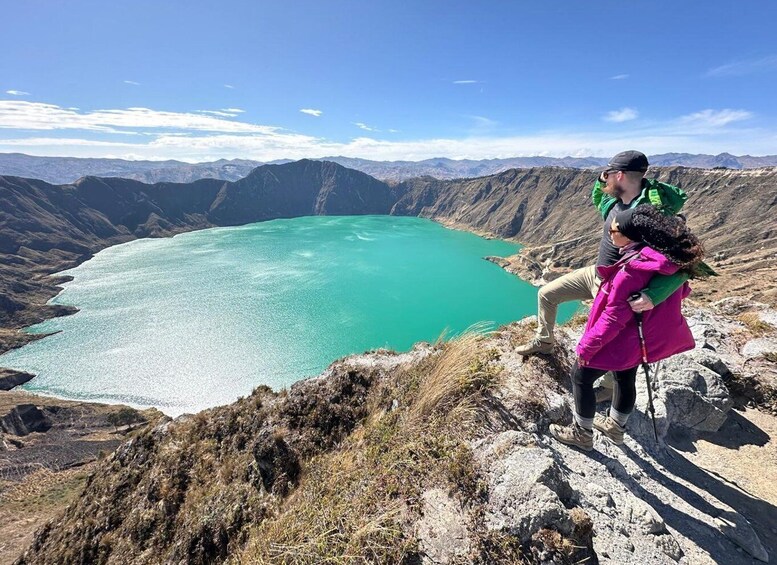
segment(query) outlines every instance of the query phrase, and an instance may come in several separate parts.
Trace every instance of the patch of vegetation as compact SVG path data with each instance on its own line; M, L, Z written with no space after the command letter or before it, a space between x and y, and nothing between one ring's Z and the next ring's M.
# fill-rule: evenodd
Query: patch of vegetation
M534 534L525 552L531 554L531 563L551 563L575 564L588 562L594 555L592 544L593 524L591 519L582 508L577 507L570 510L570 514L574 527L571 537L566 537L556 530L549 528L542 528Z
M12 483L0 496L0 508L17 511L31 512L50 507L61 508L62 504L68 502L80 493L84 486L90 469L81 469L59 473L44 469L30 475L21 483Z
M752 406L777 416L777 388L761 382L754 377L733 373L726 383L733 397L738 400L741 404Z
M748 311L743 313L738 316L738 320L743 323L749 332L755 337L760 337L777 331L777 328L770 324L760 319L757 312Z
M21 482L12 482L4 483L0 492L0 545L0 563L13 562L30 542L35 529L54 517L68 504L76 499L83 492L91 466L57 473L44 469L29 475Z
M440 346L440 352L408 371L399 373L389 382L383 383L371 402L371 416L345 440L338 450L316 456L307 466L298 488L284 503L275 519L265 521L251 532L251 540L238 561L242 563L324 563L339 564L362 563L417 563L419 549L409 526L420 517L422 492L433 487L442 487L460 497L478 500L486 491L476 471L472 453L466 441L468 432L478 418L478 398L497 382L498 372L495 368L496 351L479 351L480 336L469 334Z
M143 422L145 422L145 419L139 411L131 407L123 406L117 411L108 414L107 419L108 423L116 428L122 426Z
M587 324L589 313L589 308L582 305L579 305L572 317L560 325L575 329L579 329L583 328Z

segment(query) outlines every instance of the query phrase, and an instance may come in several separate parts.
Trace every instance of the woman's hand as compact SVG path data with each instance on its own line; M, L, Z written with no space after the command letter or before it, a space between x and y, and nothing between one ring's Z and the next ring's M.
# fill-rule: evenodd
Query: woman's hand
M633 300L629 300L629 304L632 310L636 313L644 312L653 308L654 306L652 302L648 296L644 293L640 293L638 298L636 298Z

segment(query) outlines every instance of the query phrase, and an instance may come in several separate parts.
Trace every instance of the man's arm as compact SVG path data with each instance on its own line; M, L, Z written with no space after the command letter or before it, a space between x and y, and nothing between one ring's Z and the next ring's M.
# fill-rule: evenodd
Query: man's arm
M593 203L604 219L606 218L612 206L616 202L617 198L605 193L603 189L606 185L598 177L594 185L592 193L592 199Z
M632 309L638 308L643 310L653 308L668 298L690 278L689 272L679 271L671 275L655 275L649 282L647 287L641 293L648 298L653 305L645 308L640 308L640 304L632 304Z

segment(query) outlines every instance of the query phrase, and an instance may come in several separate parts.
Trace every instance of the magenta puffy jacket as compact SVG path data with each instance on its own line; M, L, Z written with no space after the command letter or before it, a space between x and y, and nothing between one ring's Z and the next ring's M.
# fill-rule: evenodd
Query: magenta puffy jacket
M643 289L655 274L668 275L677 271L678 267L662 254L648 247L644 247L636 254L626 258L611 266L599 266L598 270L602 283L591 310L583 337L577 347L577 355L591 367L604 370L625 370L639 365L642 360L636 317L626 300L630 295ZM684 283L680 288L663 302L643 314L643 327L649 363L655 362L681 352L693 349L695 344L692 334L681 312L681 302L691 292L688 283Z

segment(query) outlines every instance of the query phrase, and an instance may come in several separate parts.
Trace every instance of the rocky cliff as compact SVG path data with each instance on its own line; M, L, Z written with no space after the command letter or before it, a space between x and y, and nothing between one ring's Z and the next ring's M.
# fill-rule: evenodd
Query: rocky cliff
M546 434L549 421L569 421L568 378L571 348L581 329L572 325L560 329L561 343L551 356L524 359L514 354L514 344L531 333L529 322L515 323L488 337L468 335L443 345L420 344L404 355L383 351L338 360L323 374L276 393L262 387L237 403L159 424L121 445L89 478L82 496L61 515L43 528L18 563L550 563L758 563L776 551L777 503L774 487L747 483L748 493L727 478L754 469L773 478L767 456L752 448L766 444L765 432L733 411L726 384L748 370L729 320L719 312L756 305L723 303L689 313L698 343L711 346L681 356L654 381L660 440L657 444L644 406L645 386L640 374L638 411L631 418L626 446L618 447L599 437L590 455L556 443ZM728 446L707 472L695 459L707 440ZM748 466L736 465L741 456L733 448L747 454Z

